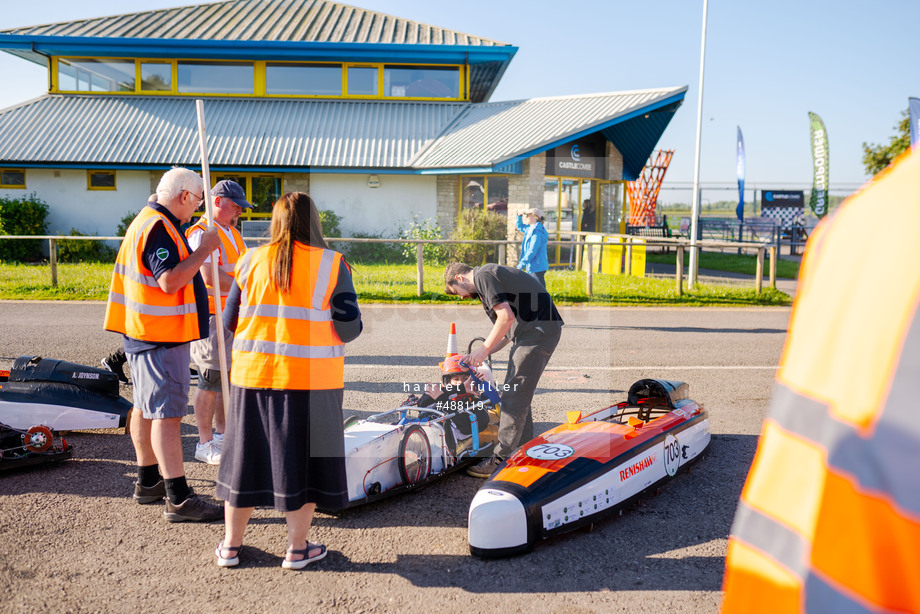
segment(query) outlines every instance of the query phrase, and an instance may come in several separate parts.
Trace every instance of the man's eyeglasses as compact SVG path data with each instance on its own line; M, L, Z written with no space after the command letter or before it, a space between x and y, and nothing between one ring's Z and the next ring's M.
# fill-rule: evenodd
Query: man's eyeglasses
M204 201L203 194L200 196L188 190L185 191L197 199L197 206L200 206Z

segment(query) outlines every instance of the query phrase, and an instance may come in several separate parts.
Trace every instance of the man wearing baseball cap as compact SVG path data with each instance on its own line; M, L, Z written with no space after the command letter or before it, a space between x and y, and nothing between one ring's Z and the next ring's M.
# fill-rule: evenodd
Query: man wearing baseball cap
M210 334L208 338L193 342L191 346L191 359L199 374L197 388L194 400L194 411L199 433L199 442L196 446L195 458L209 464L219 464L225 424L225 416L221 391L221 377L216 318L220 315L233 282L236 263L246 249L243 239L236 226L243 209L251 209L252 205L245 199L245 190L233 180L221 180L212 189L214 222L220 233L221 242L219 250L218 279L214 279L209 255L199 269L208 289ZM189 244L196 250L202 234L210 226L206 214L186 231ZM233 335L229 330L224 329L226 365L230 366ZM220 304L215 311L213 288L217 284L220 289Z

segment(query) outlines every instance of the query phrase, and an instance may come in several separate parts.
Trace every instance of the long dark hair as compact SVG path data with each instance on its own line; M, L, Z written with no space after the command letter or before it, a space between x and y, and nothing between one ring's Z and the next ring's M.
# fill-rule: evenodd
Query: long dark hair
M315 247L329 249L324 239L319 215L314 202L308 194L301 192L291 192L283 195L274 205L270 228L270 245L276 246L272 268L272 275L275 287L286 293L290 291L294 241Z

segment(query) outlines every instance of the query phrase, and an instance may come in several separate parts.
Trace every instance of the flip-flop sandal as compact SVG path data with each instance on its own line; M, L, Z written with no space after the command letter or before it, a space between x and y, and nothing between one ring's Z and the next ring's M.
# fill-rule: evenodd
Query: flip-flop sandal
M306 548L301 550L297 550L289 548L286 553L293 555L301 555L305 558L295 561L291 561L285 558L282 563L282 567L286 569L292 569L296 570L301 569L311 563L325 558L327 554L327 550L325 546L321 544L308 542ZM312 557L308 556L310 551L316 549L320 549L319 553Z
M217 558L217 565L220 567L232 567L239 564L239 552L242 546L242 545L235 547L225 546L222 540L218 545L215 551L215 554ZM232 555L228 557L223 557L222 552L227 551Z

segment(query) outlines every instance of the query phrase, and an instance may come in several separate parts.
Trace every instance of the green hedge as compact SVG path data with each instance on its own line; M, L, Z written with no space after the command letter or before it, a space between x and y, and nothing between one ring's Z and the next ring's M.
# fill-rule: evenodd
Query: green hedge
M46 220L49 210L48 205L33 193L19 199L5 198L0 198L0 221L4 234L11 235L42 235L47 234L47 224ZM42 259L41 240L0 239L0 260L7 261L27 262L38 261Z

